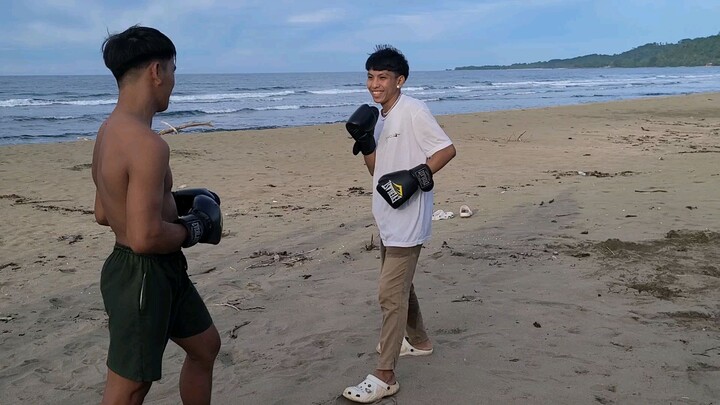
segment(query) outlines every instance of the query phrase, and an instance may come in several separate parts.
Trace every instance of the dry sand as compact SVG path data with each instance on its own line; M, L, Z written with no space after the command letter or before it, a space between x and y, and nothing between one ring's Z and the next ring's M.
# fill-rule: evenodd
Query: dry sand
M458 149L458 157L436 176L436 209L455 212L455 218L434 222L433 237L421 254L415 285L436 350L429 358L403 358L397 371L401 392L382 404L709 404L720 400L720 303L720 164L720 97L717 93L564 107L438 117ZM191 277L207 304L224 343L215 367L214 404L348 404L339 395L345 386L357 383L374 368L381 313L375 297L378 268L377 231L370 210L371 180L360 158L350 153L352 143L341 124L297 128L189 135L167 135L176 187L209 187L221 195L226 229L221 245L187 248ZM92 141L57 144L5 146L0 153L0 403L55 404L99 403L103 389L108 333L99 287L100 269L114 242L111 231L94 223L92 214L94 191L90 175ZM165 354L163 379L153 385L146 404L179 404L177 385L183 353L170 342ZM464 203L475 212L469 219L457 216Z

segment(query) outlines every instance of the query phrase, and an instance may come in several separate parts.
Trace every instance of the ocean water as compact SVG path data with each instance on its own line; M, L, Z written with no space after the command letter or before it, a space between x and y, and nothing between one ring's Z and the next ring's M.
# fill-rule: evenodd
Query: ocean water
M499 70L411 72L409 79L403 89L404 93L426 101L432 112L437 115L577 104L627 99L720 91L720 67L697 67L693 68L575 69ZM185 130L189 132L285 127L342 122L362 103L373 103L365 87L365 72L336 73L230 74L221 75L178 74L169 109L155 117L153 127L158 130L167 128L163 121L175 126L192 121L211 121L213 128L201 127ZM113 108L117 97L117 87L110 73L99 76L0 76L0 145L11 144L59 142L94 138L97 129Z

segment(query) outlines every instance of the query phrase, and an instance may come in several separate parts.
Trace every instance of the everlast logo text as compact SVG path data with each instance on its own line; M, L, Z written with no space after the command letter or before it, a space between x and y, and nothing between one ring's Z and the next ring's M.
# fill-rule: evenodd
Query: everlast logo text
M198 221L191 223L191 239L195 241L199 240L202 234L202 231L201 226L199 221Z
M384 184L380 187L387 192L387 194L391 201L391 203L395 203L401 199L403 194L401 185L393 183L393 182L389 180Z

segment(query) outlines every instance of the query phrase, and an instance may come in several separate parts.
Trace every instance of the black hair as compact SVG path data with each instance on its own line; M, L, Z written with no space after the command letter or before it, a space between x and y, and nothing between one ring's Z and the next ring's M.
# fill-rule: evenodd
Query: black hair
M145 66L152 61L173 59L176 55L176 49L171 40L157 29L135 25L122 32L108 36L102 44L103 57L105 64L119 83L125 74L132 69Z
M408 62L404 55L397 49L390 45L384 44L375 46L375 50L368 58L365 65L366 70L375 70L380 71L387 70L403 76L407 79L409 75L409 67Z

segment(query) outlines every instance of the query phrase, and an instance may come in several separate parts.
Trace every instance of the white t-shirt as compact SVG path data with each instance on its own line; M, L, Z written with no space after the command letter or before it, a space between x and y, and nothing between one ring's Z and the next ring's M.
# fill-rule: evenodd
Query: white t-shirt
M375 127L374 134L377 146L373 179L373 194L372 211L379 229L382 242L385 246L410 247L424 243L430 238L433 206L433 191L427 192L417 191L410 199L397 209L392 208L376 190L379 178L390 172L410 169L425 162L438 151L452 145L452 142L439 125L424 102L402 94L397 103L384 119L381 114Z

